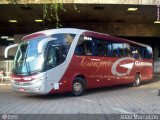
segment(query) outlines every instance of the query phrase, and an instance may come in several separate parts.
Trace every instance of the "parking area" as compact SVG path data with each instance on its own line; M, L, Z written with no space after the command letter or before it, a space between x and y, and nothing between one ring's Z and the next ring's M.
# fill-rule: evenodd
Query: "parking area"
M0 86L0 114L5 114L3 113L10 114L160 114L160 96L158 96L159 91L160 87L160 75L155 75L153 80L148 82L143 83L140 87L132 87L128 85L110 87L98 89L90 90L86 91L86 92L83 96L75 97L73 96L69 93L53 95L29 95L29 94L13 92L11 89L9 84Z

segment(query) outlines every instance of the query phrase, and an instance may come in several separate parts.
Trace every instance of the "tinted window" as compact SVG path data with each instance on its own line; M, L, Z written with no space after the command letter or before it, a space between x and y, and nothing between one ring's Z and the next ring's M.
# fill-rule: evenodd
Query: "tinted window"
M68 46L66 45L55 45L51 44L48 49L48 53L46 62L47 66L47 70L48 69L52 68L64 62L66 58L67 53L68 53L69 48L69 44Z
M134 59L139 59L141 57L140 54L140 50L138 46L132 45L131 44L131 49L132 57L136 58Z
M127 57L131 57L132 55L130 45L126 43L124 43L124 55Z
M81 36L79 39L78 43L76 47L75 54L78 55L92 55L92 48L93 46L92 41L90 37Z
M71 45L73 40L75 36L75 34L53 34L52 37L57 39L54 41L54 44L66 44Z
M107 56L113 57L111 56L113 56L112 51L112 42L109 42L109 40L107 46L106 44L107 50Z
M112 43L113 51L113 56L115 57L119 57L123 56L124 52L123 49L124 51L123 47L123 43Z
M151 47L147 47L147 55L148 57L146 58L151 59L152 57L152 48Z
M96 42L95 48L96 46L95 55L100 56L107 56L107 50L108 50L107 46L107 42L104 40L96 40L95 44Z
M143 47L140 47L140 54L143 59L147 59L148 55L147 57L147 48Z
M116 57L134 57L136 59L142 59L140 58L147 59L151 59L152 57L152 48L148 47L143 47L136 45L125 43L116 42L108 40L105 40L94 38L89 37L85 36L81 36L79 39L78 43L76 47L75 54L78 55L92 55L99 56Z

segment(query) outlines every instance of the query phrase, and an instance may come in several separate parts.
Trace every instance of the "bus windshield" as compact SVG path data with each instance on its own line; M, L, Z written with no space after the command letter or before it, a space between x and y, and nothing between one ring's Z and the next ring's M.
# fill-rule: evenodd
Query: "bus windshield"
M38 52L38 46L39 42L43 40L46 37L39 37L27 41L21 42L21 43L18 48L17 51L15 58L13 69L13 73L15 74L22 75L30 75L43 71L45 62L44 63L45 59L46 61L45 56L49 56L44 53L50 54L50 49L47 51L46 52L47 49L41 53ZM56 57L60 57L61 53L61 51L68 51L66 52L65 52L65 56L67 55L69 48L75 35L70 35L70 37L68 37L68 34L55 34L50 37L56 38L57 39L51 42L53 42L52 46L54 46L54 50L52 56L54 56L54 60L58 60L62 62L60 63L64 62L65 58L63 57L63 61ZM53 66L59 65L60 64L55 64L56 62L54 61L52 65ZM59 55L56 55L55 53L59 53ZM46 48L47 44L45 47ZM68 47L65 47L66 46ZM60 48L62 49L59 49ZM65 50L66 49L68 50Z

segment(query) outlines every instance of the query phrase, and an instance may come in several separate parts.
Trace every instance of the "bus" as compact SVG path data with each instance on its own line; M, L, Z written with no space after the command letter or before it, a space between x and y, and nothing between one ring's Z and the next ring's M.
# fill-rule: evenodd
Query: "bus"
M116 37L106 34L86 30L71 28L61 28L55 29L46 30L30 34L22 38L21 43L8 46L5 50L5 57L7 57L8 50L13 47L18 46L14 61L12 73L12 87L14 91L31 93L42 94L53 94L67 92L72 92L76 96L82 95L86 89L111 86L123 84L133 84L133 86L139 86L141 82L152 79L153 65L152 54L152 50L151 46Z

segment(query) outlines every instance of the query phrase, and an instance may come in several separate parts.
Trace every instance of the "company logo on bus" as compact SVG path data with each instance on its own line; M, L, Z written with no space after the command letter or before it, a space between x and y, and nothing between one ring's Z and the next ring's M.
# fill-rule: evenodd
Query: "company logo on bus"
M137 66L148 66L152 67L152 63L146 62L142 62L136 61L135 64Z
M113 63L111 70L112 74L116 75L117 76L125 76L129 74L130 74L131 71L133 67L133 65L140 67L146 67L147 66L152 67L152 63L148 62L145 62L135 61L135 59L130 57L127 57L119 59L117 61ZM126 68L127 70L128 71L121 73L123 72L118 72L117 70L117 66L118 67ZM124 61L131 61L133 62L129 62L125 64L119 64Z
M135 61L135 59L131 57L127 57L121 58L117 60L112 64L112 59L105 61L100 60L102 59L92 59L89 57L82 57L81 66L84 67L92 67L96 72L100 70L100 68L110 68L111 66L111 72L112 74L120 77L123 76L129 75L133 67L133 66L138 67L152 67L152 63L149 62Z
M117 76L124 76L128 75L131 71L132 68L134 64L134 60L136 59L129 57L124 57L126 58L121 58L117 60L117 61L113 63L111 70L112 74L116 75ZM117 67L119 67L119 66L125 68L127 68L127 71L122 73L123 72L119 72L117 71ZM122 64L120 64L121 62L126 61L128 61L126 60L131 61L130 63Z

